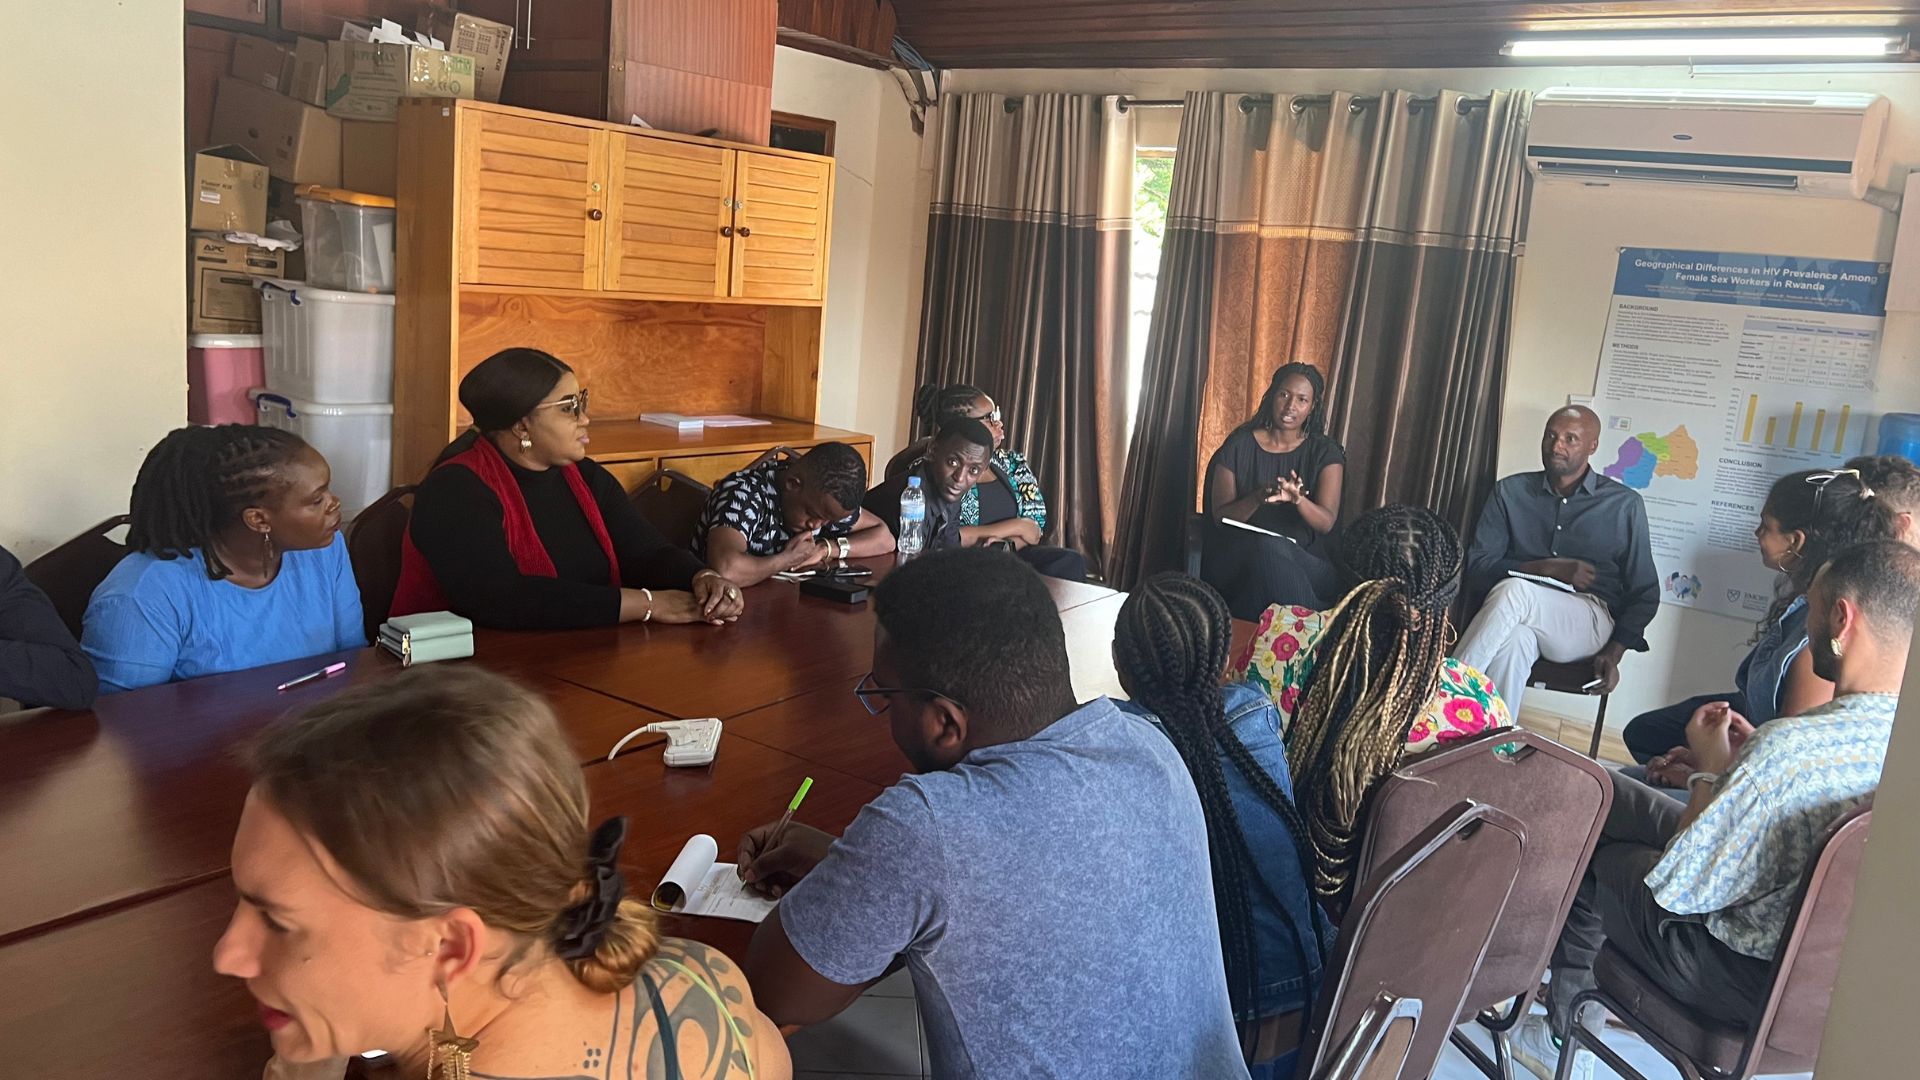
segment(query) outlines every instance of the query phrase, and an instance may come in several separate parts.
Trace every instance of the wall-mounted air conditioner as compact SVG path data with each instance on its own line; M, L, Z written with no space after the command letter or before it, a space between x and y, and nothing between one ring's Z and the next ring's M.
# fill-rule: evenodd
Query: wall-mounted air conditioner
M1769 92L1557 88L1543 91L1535 99L1528 136L1527 161L1535 177L1585 182L1636 181L1724 186L1837 198L1865 198L1874 175L1889 102L1879 94L1827 92Z

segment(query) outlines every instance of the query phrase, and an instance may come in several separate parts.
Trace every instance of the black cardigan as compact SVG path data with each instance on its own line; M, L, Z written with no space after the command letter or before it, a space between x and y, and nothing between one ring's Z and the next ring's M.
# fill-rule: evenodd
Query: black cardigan
M97 693L97 677L91 662L74 639L46 594L26 578L19 560L4 548L0 548L0 697L14 698L26 706L51 706L70 709L90 708Z
M429 564L451 609L483 626L504 629L563 629L617 624L621 591L608 585L608 562L559 467L533 473L508 462L557 577L522 576L507 546L500 501L473 471L461 466L433 470L417 491L411 522L412 542ZM704 564L690 552L672 546L637 510L615 476L588 458L577 465L597 503L620 566L623 587L686 590Z

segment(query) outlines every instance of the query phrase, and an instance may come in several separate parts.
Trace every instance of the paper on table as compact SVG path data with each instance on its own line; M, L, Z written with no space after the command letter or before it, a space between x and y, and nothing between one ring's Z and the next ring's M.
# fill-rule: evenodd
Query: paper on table
M714 414L687 417L688 419L699 420L707 426L723 428L770 425L771 421L762 419L758 419L735 414Z
M688 841L653 894L652 903L657 910L760 923L774 909L775 902L753 893L738 878L736 864L717 862L718 844L710 835L697 834Z
M1568 593L1576 593L1577 591L1572 585L1554 578L1526 573L1516 570L1511 570L1507 573L1510 577L1531 582L1559 590Z

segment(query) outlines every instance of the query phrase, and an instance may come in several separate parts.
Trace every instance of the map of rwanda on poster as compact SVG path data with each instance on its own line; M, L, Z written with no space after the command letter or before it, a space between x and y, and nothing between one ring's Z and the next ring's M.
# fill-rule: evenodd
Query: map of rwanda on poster
M1694 480L1698 474L1699 448L1688 434L1685 426L1681 425L1664 436L1658 436L1652 432L1644 432L1628 438L1619 446L1615 461L1603 470L1604 475L1620 481L1631 488L1646 490L1655 476L1670 476L1682 480Z

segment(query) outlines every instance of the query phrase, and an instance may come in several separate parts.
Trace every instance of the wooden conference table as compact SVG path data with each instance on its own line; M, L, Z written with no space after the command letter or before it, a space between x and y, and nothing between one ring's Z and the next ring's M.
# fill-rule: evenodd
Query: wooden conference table
M227 859L248 783L234 749L277 717L398 669L397 661L371 648L146 689L102 699L90 713L52 712L0 727L0 1075L27 1077L257 1077L270 1051L243 983L213 974L209 955L235 905ZM870 715L850 691L871 665L874 620L869 607L800 596L796 585L771 581L748 591L746 614L732 627L640 625L551 633L478 632L474 662L521 680L548 697L585 769L596 819L626 813L631 827L621 860L632 894L646 895L690 835L709 832L728 858L743 831L777 817L804 776L816 782L797 819L835 833L909 766L891 740L885 721ZM1120 692L1110 658L1110 637L1124 595L1095 585L1048 581L1065 628L1080 699ZM608 749L629 731L660 719L720 716L726 725L714 764L673 770L661 761L662 736L641 736L609 762ZM753 927L737 922L665 915L663 929L742 956ZM276 685L337 659L349 663L344 675L279 694ZM889 559L871 561L878 580L893 565Z

